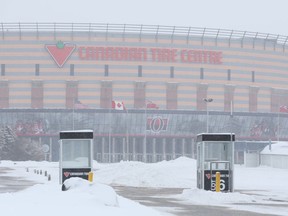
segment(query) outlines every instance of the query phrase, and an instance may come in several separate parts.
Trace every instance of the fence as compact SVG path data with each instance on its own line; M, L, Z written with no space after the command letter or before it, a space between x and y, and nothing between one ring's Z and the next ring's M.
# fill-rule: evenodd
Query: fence
M216 47L219 40L227 40L230 47L231 41L240 41L241 47L243 47L243 44L248 42L252 44L254 49L255 43L260 41L262 42L264 50L268 44L273 46L275 51L276 46L280 45L284 52L287 45L288 36L274 34L255 32L244 31L223 29L211 28L190 27L178 26L150 25L122 24L94 23L1 23L0 31L2 35L2 39L5 40L5 35L16 32L21 40L22 35L26 33L34 33L38 39L40 33L52 33L56 39L57 33L69 33L73 40L74 34L82 33L86 33L89 38L99 35L104 35L107 39L110 33L120 35L124 41L127 36L135 35L141 43L142 38L148 36L153 37L157 40L162 37L169 38L172 44L175 38L180 37L185 39L187 43L193 38L199 38L203 45L204 39L209 39L215 42Z

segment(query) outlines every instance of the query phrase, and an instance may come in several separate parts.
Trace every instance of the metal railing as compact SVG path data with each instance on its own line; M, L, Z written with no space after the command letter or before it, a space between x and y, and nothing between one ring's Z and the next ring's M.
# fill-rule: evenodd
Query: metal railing
M102 33L106 34L106 38L110 34L114 33L121 34L124 39L127 34L131 34L138 35L140 42L143 36L148 35L154 36L156 40L163 35L170 37L172 43L175 36L180 36L185 37L188 43L190 38L195 37L201 38L202 42L206 38L214 39L216 44L219 39L227 39L229 43L233 40L240 40L242 46L245 40L252 41L254 47L256 40L263 40L265 50L266 42L273 43L275 47L277 45L282 45L284 50L288 40L288 36L274 34L233 30L224 29L208 28L192 27L176 26L154 25L119 24L97 23L1 23L0 31L4 40L5 34L9 32L18 32L20 37L23 32L35 32L37 35L41 32L53 32L54 36L58 32L67 32L73 34L77 32L84 32L89 33L89 38L94 33Z

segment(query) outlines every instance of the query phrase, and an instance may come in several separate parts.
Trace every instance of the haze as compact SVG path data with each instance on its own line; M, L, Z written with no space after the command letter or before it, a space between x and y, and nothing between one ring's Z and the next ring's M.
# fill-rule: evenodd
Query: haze
M101 1L93 0L30 0L1 0L1 17L0 22L58 22L97 23L132 24L165 25L174 26L186 26L206 28L215 28L239 30L284 35L288 35L288 29L285 25L288 19L287 7L288 5L288 0L196 0L156 0L147 0L143 1L129 0L105 0Z

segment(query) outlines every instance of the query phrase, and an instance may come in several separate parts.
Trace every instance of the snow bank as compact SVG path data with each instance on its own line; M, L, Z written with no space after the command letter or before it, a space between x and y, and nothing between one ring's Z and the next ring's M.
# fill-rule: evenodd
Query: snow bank
M115 206L113 207L119 206L117 195L113 188L109 186L103 184L97 183L92 183L88 181L78 177L74 178L70 178L66 180L65 180L64 184L67 191L67 193L72 194L77 193L78 195L82 193L84 193L88 194L94 198L95 202L95 203L102 204L108 206Z
M71 189L67 191L62 191L60 185L55 182L48 182L35 185L25 190L15 193L0 193L0 207L1 215L17 216L22 215L36 216L67 215L71 216L88 215L122 216L158 216L162 215L158 211L146 207L137 203L124 198L115 194L114 190L107 186L99 184L87 184L87 182L76 179L72 179L68 183ZM17 172L18 175L22 173Z
M183 192L179 197L179 198L187 200L192 203L198 205L215 205L219 206L219 205L235 203L249 203L256 202L255 198L253 196L249 195L242 194L237 192L230 193L226 193L218 192L220 193L215 192L202 190L198 189L185 189L187 190L183 190Z
M194 185L196 185L196 161L185 157L182 157L172 161L164 161L152 164L145 163L132 161L123 161L119 163L111 164L95 164L94 177L95 181L107 184L118 185L122 185L138 187L156 187L169 188L173 187L180 188L190 188Z
M261 152L261 154L278 155L288 155L288 142L278 142L271 145L271 149L270 151L270 147L269 145L264 148Z

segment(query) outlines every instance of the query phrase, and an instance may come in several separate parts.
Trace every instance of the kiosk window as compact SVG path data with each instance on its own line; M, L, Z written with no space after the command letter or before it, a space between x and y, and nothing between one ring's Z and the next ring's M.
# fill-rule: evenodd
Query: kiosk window
M205 161L227 161L228 159L227 153L229 149L228 150L229 146L227 142L219 143L220 142L216 143L210 142L212 143L206 143L205 148Z
M91 166L90 161L90 141L88 140L63 140L62 147L62 156L63 154L62 163L63 167L89 167Z

